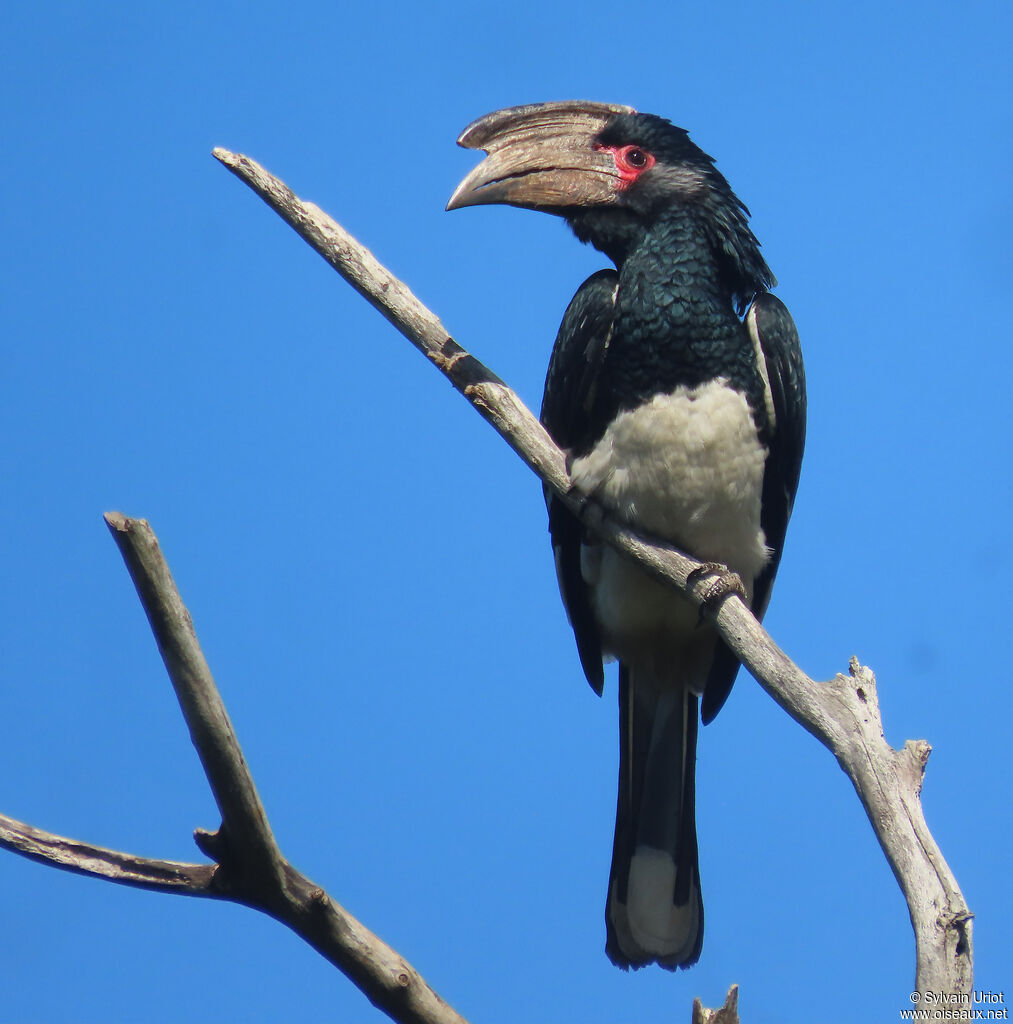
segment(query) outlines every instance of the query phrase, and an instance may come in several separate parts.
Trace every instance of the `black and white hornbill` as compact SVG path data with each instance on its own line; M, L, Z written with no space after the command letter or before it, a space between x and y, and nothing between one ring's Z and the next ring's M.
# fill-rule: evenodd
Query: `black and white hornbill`
M579 238L602 251L617 267L596 272L580 287L563 316L547 374L541 421L567 455L573 486L642 532L737 575L745 599L759 617L766 610L798 481L805 434L805 381L798 336L786 307L767 291L776 282L747 223L748 212L708 156L667 120L622 106L585 102L557 102L509 108L484 116L465 129L458 144L489 154L456 188L447 209L500 202L561 215ZM694 803L698 700L705 725L718 713L731 688L739 663L690 603L588 533L558 499L548 494L548 517L558 579L586 678L599 696L603 688L603 658L619 661L620 755L618 807L606 911L607 955L618 966L689 967L701 954L703 927Z

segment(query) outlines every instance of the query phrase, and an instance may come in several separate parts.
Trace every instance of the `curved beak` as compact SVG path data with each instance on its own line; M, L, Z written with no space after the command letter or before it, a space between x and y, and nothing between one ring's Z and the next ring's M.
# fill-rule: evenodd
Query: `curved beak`
M633 112L631 107L581 101L563 101L513 107L493 112L471 123L457 140L460 147L483 150L489 155L462 180L447 203L448 210L477 205L499 203L540 210L564 207L606 205L615 201L618 178L611 155L597 150L594 143L613 115Z

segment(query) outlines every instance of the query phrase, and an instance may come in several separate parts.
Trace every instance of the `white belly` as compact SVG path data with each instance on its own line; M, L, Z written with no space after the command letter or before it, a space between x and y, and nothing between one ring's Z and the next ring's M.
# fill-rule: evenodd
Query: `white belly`
M619 415L592 451L572 464L572 478L576 486L645 534L671 543L701 560L721 562L740 575L748 593L770 555L760 523L761 492L766 451L757 439L753 418L745 398L719 380L657 396L646 406ZM682 597L656 581L608 547L595 544L582 548L582 573L590 589L606 652L630 662L662 660L673 670L672 658L695 660L698 636L696 610Z

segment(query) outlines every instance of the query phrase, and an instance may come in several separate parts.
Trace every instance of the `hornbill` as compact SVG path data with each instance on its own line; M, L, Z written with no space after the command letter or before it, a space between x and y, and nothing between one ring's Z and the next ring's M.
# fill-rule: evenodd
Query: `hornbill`
M518 106L490 113L465 128L458 144L489 154L456 188L447 209L497 202L556 214L616 265L595 273L578 289L563 317L548 368L541 417L545 428L566 453L573 487L639 532L672 544L704 562L712 600L736 590L758 617L766 610L798 482L805 434L805 383L798 333L785 306L768 291L776 283L747 221L748 211L709 157L668 120L623 106L575 101ZM606 907L606 954L622 969L656 963L668 969L691 966L701 955L703 928L694 801L698 703L704 724L713 719L729 694L739 663L689 601L595 538L551 492L547 512L559 586L587 681L601 696L604 659L619 661L620 761L616 827Z

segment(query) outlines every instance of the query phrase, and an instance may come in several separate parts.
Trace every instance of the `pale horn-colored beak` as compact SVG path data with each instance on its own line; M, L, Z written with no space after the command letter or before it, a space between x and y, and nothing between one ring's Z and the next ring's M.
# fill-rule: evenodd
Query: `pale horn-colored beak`
M606 205L615 201L618 178L612 156L595 148L594 142L614 115L635 112L628 106L579 101L563 101L504 108L481 117L468 126L456 141L465 148L486 150L488 156L462 180L447 203L447 210L483 204L502 203L533 209Z

